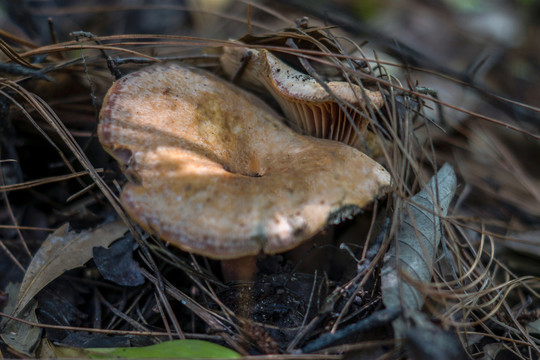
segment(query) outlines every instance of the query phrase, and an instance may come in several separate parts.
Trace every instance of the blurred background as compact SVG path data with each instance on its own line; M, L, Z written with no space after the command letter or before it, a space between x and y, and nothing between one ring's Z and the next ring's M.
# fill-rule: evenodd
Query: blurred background
M324 23L339 26L357 41L369 41L369 45L411 66L417 66L455 76L462 80L485 85L503 95L511 95L516 100L537 106L540 102L538 94L540 45L540 2L536 0L413 0L301 1L297 0L285 1L186 0L182 1L115 0L86 2L82 1L51 1L47 0L17 1L2 0L0 7L2 30L42 45L52 42L47 18L53 19L59 42L70 40L69 33L78 30L89 31L99 36L121 34L164 34L194 36L224 39L238 37L247 32L248 4L252 4L249 14L252 20L253 31L257 33L293 25L296 18L309 15L313 24Z

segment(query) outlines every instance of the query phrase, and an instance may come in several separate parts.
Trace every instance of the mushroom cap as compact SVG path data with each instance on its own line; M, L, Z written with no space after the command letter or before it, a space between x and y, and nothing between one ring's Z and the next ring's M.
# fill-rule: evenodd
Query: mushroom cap
M359 151L343 144L299 135L281 122L279 117L260 100L212 74L200 70L173 65L147 67L115 82L107 94L101 111L98 135L103 147L122 165L130 181L124 186L120 198L127 212L144 228L181 249L217 259L231 259L263 252L272 254L289 250L320 231L335 213L352 208L362 208L385 191L390 182L390 176L383 167Z
M379 91L372 91L346 81L333 81L325 83L330 93L314 78L298 71L285 63L264 48L260 50L229 46L224 48L220 61L225 72L230 75L235 73L241 64L243 55L249 51L251 55L243 71L241 80L244 86L251 87L264 87L274 98L279 104L292 127L298 131L308 135L342 142L357 148L363 150L365 143L375 141L372 134L367 131L369 121L359 111L366 113L367 104L376 109L381 108L385 100Z

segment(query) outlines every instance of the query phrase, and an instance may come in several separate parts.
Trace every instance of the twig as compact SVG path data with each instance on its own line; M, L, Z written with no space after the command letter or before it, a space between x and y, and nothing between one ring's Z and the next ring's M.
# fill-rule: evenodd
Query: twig
M106 60L107 66L110 72L115 78L117 80L123 76L118 67L115 61L110 55L108 55L104 48L100 49L103 56ZM96 44L102 46L103 44L99 38L93 34L89 32L81 31L75 31L69 34L74 37L77 42L79 42L80 38L86 38L94 40Z
M52 79L43 73L42 69L29 68L20 64L14 63L0 63L0 72L9 74L14 75L18 75L29 76L40 79L44 79L48 81L52 81Z
M130 63L139 64L145 64L157 62L162 61L180 61L202 59L219 59L220 55L204 54L197 55L173 56L156 57L150 58L135 57L123 58L118 57L118 56L114 58L114 62L118 65L122 65Z
M400 315L401 310L397 308L389 308L372 314L369 317L358 322L350 325L334 333L327 333L316 339L300 350L300 353L310 353L324 348L353 334L364 331L390 323L392 321Z

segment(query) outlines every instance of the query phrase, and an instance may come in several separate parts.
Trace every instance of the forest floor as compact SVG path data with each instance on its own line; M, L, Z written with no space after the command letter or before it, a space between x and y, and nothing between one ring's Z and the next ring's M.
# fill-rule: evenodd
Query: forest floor
M540 357L540 170L540 26L539 1L434 1L328 2L198 1L138 2L111 0L90 6L76 1L10 2L0 6L0 318L0 358L55 357L300 358L411 359L531 359ZM355 145L387 170L389 185L372 195L360 212L342 207L335 222L316 229L317 234L290 251L258 256L256 272L244 279L228 278L218 254L178 245L162 224L166 220L150 218L153 204L137 212L126 201L126 189L150 182L136 164L141 153L118 151L104 139L98 124L109 115L99 113L114 82L161 62L203 69L256 95L291 125L287 110L266 84L273 70L248 71L267 51L328 92L330 81L345 83L381 101L349 103L330 91L328 101L344 119L344 129L360 113L354 131L362 131ZM157 148L164 146L169 125L130 129ZM240 43L252 51L233 66L234 77L223 63L223 53ZM223 220L255 212L255 200L241 208L223 212ZM168 178L173 169L161 167L155 178ZM301 178L299 194L316 181ZM356 183L369 183L373 178L351 175ZM153 136L160 126L166 131L163 137ZM291 160L291 172L303 159ZM244 177L265 178L258 172ZM332 178L346 177L343 169ZM320 192L333 196L330 187ZM125 348L144 349L131 353Z

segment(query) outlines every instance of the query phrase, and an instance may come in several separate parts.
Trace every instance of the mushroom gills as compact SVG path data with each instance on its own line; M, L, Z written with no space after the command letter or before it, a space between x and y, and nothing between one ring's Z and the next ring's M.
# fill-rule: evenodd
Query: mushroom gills
M241 54L249 51L251 55L248 64L243 64L242 78L240 82L250 88L266 89L279 104L290 126L303 134L342 142L361 150L365 150L366 138L374 137L367 133L369 121L361 112L367 112L369 107L380 109L384 103L383 95L378 91L371 91L345 81L335 81L326 83L326 87L331 90L331 94L313 78L291 67L279 59L266 49L259 50L242 47L225 47L221 60L222 67L230 76L240 65Z

